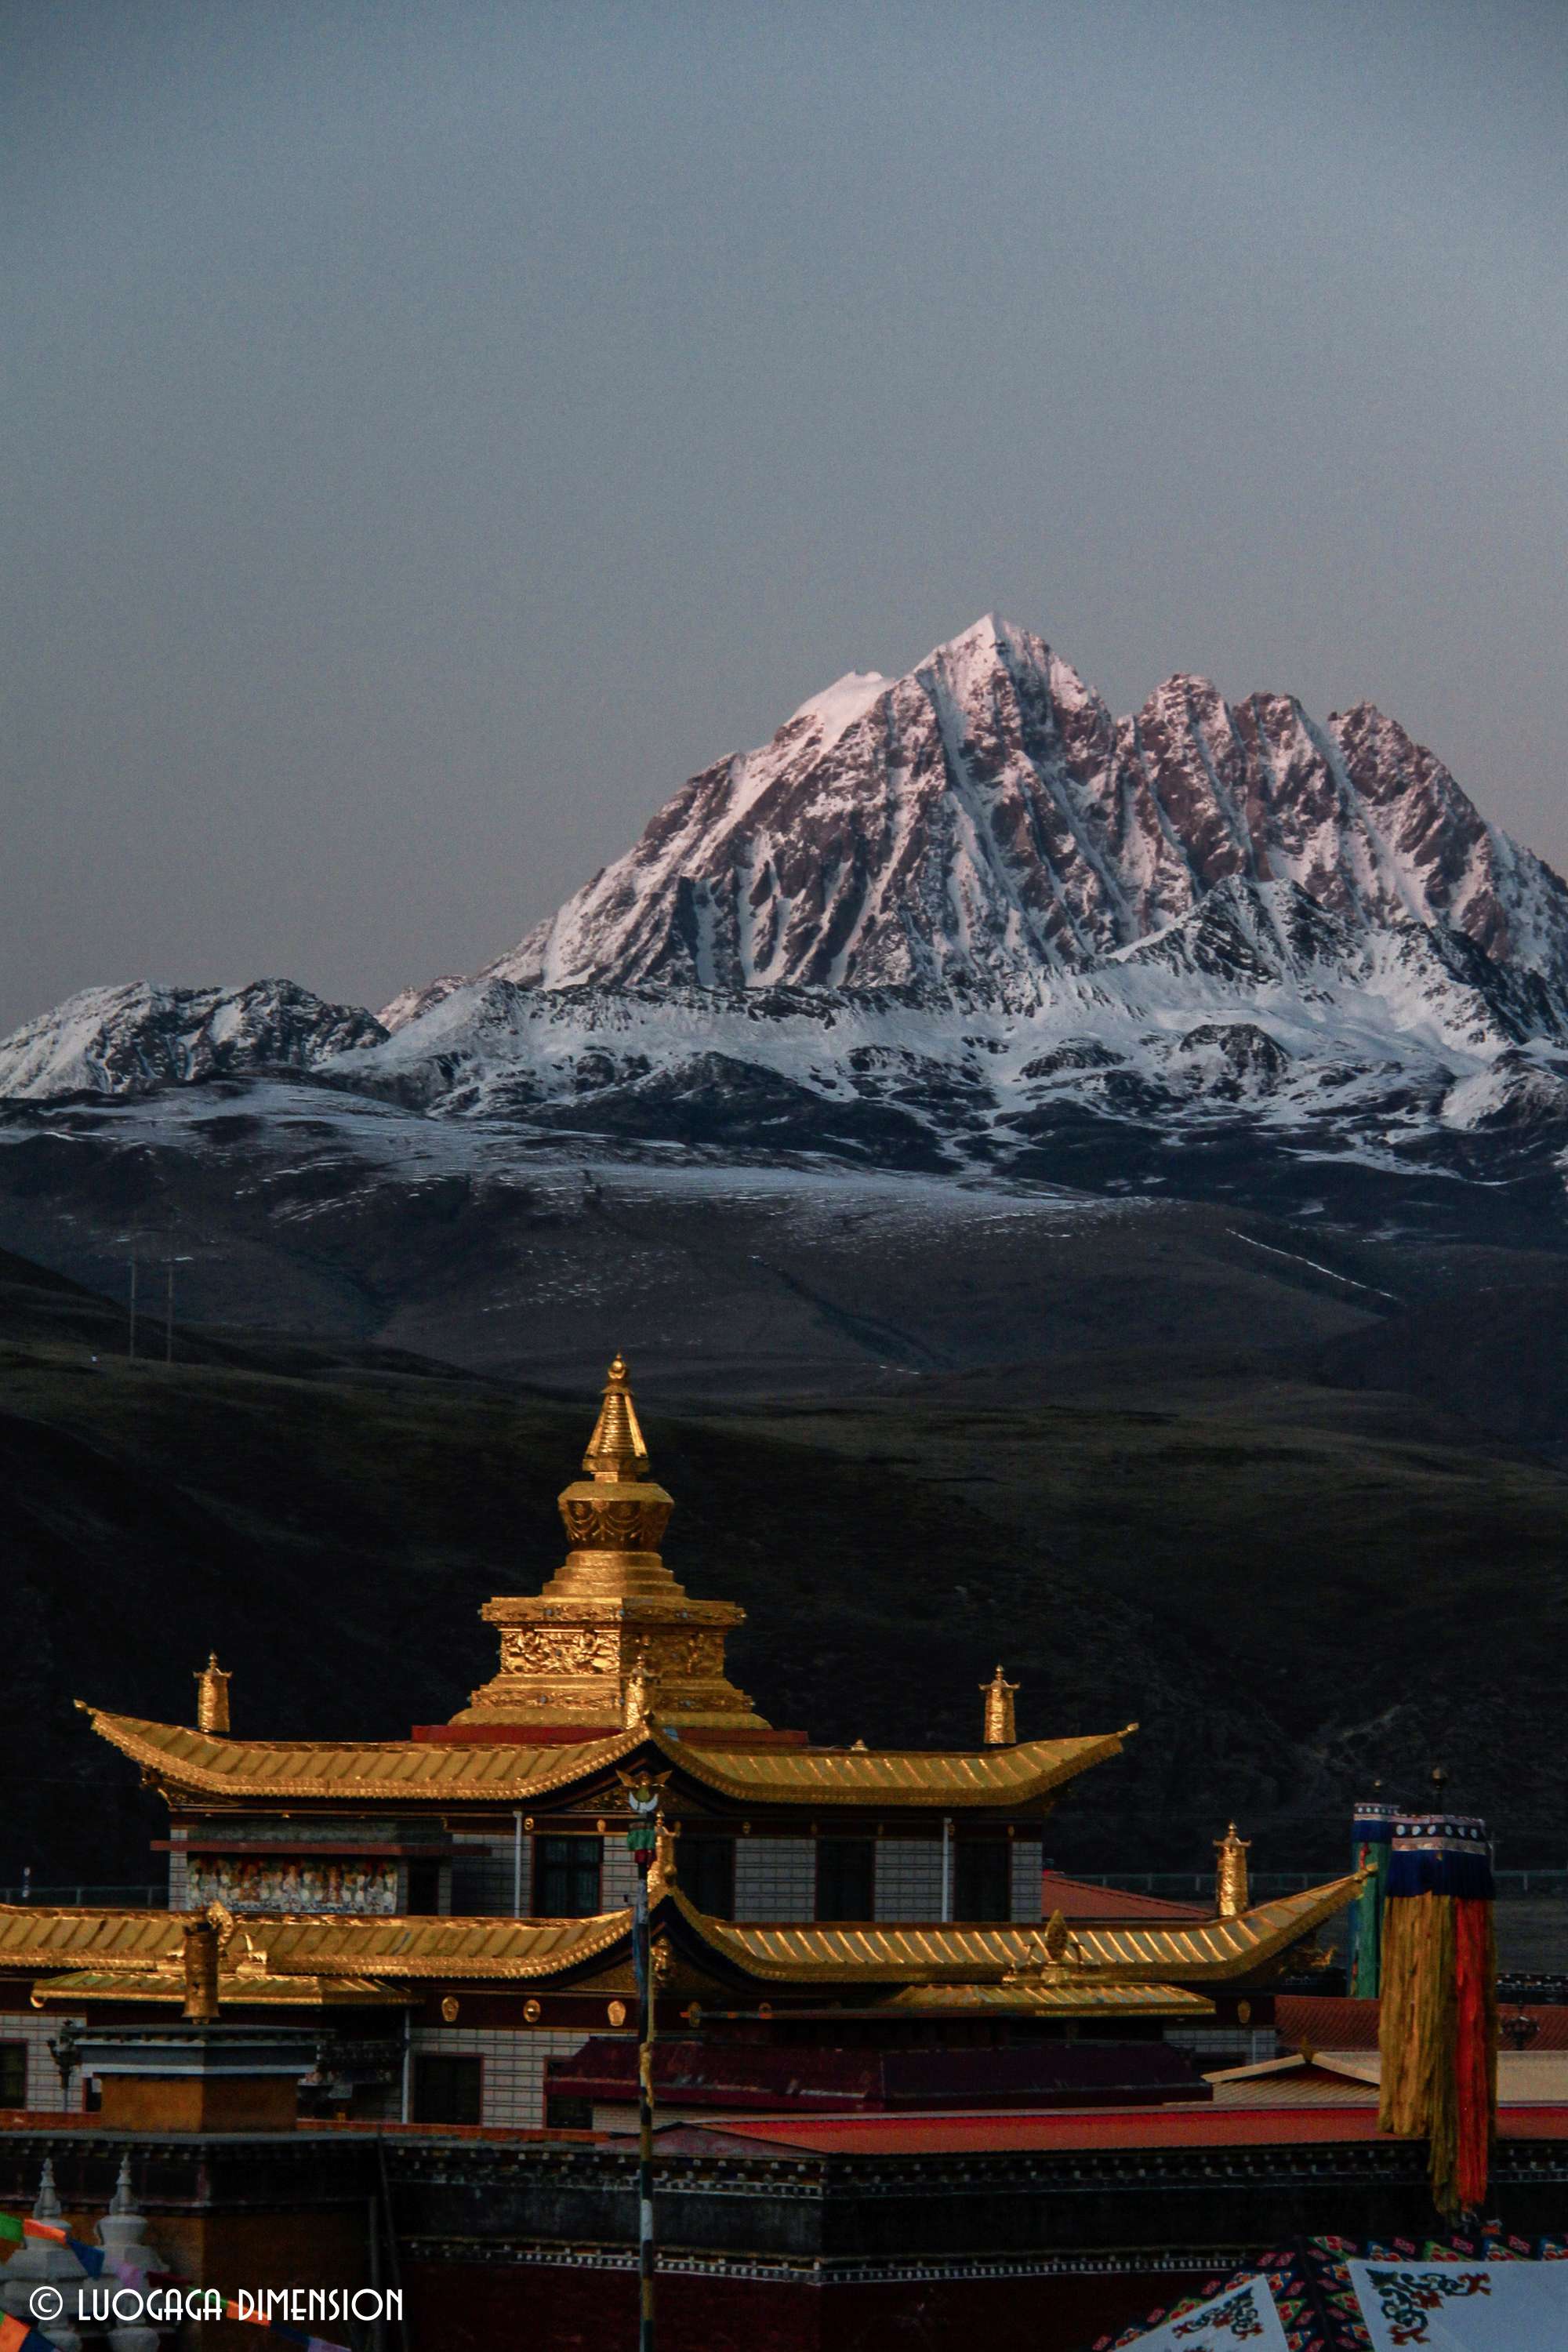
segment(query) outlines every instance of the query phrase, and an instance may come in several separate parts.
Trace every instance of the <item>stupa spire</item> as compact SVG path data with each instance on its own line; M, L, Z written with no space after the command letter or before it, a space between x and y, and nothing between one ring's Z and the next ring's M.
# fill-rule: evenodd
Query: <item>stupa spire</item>
M617 1350L609 1367L600 1413L583 1460L583 1470L595 1480L619 1483L635 1483L648 1479L649 1459L631 1395L626 1364Z
M724 1639L745 1613L731 1602L693 1601L664 1563L658 1546L674 1507L671 1496L654 1481L624 1359L618 1351L608 1368L600 1410L581 1465L585 1475L563 1490L558 1502L570 1546L565 1560L535 1597L496 1598L481 1612L501 1633L501 1670L455 1719L635 1730L655 1717L661 1723L766 1727L723 1673Z

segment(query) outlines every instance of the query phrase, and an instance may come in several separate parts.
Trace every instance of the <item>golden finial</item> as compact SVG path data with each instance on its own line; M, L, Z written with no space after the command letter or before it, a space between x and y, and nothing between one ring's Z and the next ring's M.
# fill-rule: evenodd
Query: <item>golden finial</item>
M1063 1912L1058 1908L1051 1916L1042 1934L1031 1936L1022 1960L1012 1963L1004 1973L1002 1982L1008 1985L1059 1980L1070 1971L1084 1967L1084 1953L1078 1938L1070 1934Z
M624 1720L626 1728L631 1730L647 1728L650 1722L652 1712L652 1695L646 1659L640 1654L636 1660L626 1687Z
M1016 1745L1015 1697L1018 1685L1006 1682L1002 1666L998 1664L994 1678L989 1685L981 1686L984 1702L984 1739L985 1745Z
M583 1468L595 1481L635 1483L647 1479L650 1463L628 1385L627 1368L618 1351L609 1366L601 1411L583 1461Z
M207 1666L195 1675L198 1686L197 1706L197 1728L204 1733L226 1736L230 1728L228 1693L230 1674L219 1668L215 1651L210 1654Z
M677 1853L678 1827L667 1822L661 1809L656 1817L656 1844L654 1860L649 1875L649 1892L651 1899L673 1887L677 1882L678 1861Z
M1236 1823L1232 1822L1224 1841L1214 1841L1217 1855L1215 1899L1216 1916L1223 1918L1241 1917L1248 1909L1247 1866L1246 1857L1250 1842L1238 1838Z

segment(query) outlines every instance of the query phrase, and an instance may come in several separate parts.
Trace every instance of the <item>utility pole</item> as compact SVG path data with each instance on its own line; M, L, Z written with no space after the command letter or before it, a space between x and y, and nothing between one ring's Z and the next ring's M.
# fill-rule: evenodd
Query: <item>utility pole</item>
M135 1362L135 1350L137 1296L137 1259L133 1256L131 1262L130 1281L129 1361Z

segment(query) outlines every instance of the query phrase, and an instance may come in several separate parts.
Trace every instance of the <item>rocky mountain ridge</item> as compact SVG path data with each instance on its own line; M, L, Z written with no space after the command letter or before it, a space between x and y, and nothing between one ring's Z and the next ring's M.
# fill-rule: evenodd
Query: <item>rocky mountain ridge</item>
M897 680L854 674L801 707L765 747L722 761L693 778L658 812L638 842L482 975L551 988L679 983L730 988L971 984L1079 971L1180 920L1220 882L1293 883L1326 912L1368 930L1411 921L1457 929L1499 961L1538 974L1568 1005L1568 887L1538 859L1484 820L1440 761L1369 703L1318 726L1292 696L1258 693L1233 709L1207 680L1174 676L1132 717L1119 719L1042 639L989 615ZM419 1006L417 995L387 1009L390 1026Z
M635 846L484 973L408 992L375 1017L274 981L238 990L90 990L0 1044L0 1103L131 1096L284 1073L405 1110L632 1150L675 1146L719 1156L822 1153L848 1164L1058 1180L1070 1166L1098 1183L1149 1146L1215 1145L1254 1163L1345 1159L1394 1171L1415 1159L1465 1176L1556 1168L1568 1149L1568 887L1482 817L1439 761L1368 705L1318 726L1290 697L1258 695L1233 710L1202 680L1173 678L1131 719L1117 720L1044 641L988 617L898 680L854 673L801 707L768 745L703 772L672 798ZM1159 1179L1185 1184L1192 1159Z

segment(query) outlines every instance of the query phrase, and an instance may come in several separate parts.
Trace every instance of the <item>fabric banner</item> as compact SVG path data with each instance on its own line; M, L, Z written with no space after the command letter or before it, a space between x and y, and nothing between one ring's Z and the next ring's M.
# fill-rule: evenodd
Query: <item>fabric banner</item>
M1375 1998L1379 1992L1382 1923L1392 1856L1394 1824L1398 1808L1377 1801L1356 1805L1353 1819L1352 1867L1372 1872L1349 1916L1350 1964L1348 1990L1352 1998Z
M1557 2262L1386 2263L1354 2259L1346 2263L1373 2352L1394 2352L1394 2347L1428 2347L1431 2352L1560 2352L1568 2343L1568 2263Z
M1221 2294L1129 2339L1140 2352L1223 2352L1223 2347L1246 2345L1247 2352L1289 2352L1289 2344L1266 2276L1260 2273L1229 2284Z
M1439 2211L1447 2215L1479 2211L1486 2191L1490 2138L1495 2132L1498 2027L1492 1871L1484 1822L1470 1816L1403 1816L1394 1821L1380 1950L1380 2128L1399 2136L1428 2137L1431 2189Z

